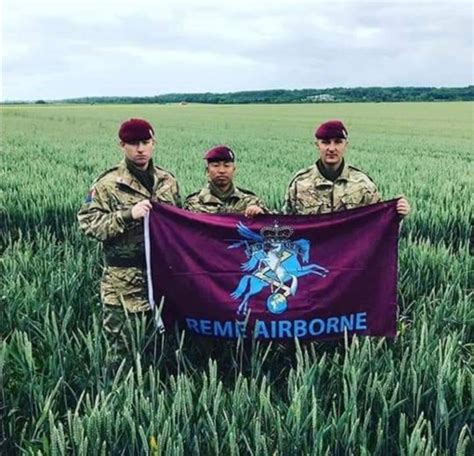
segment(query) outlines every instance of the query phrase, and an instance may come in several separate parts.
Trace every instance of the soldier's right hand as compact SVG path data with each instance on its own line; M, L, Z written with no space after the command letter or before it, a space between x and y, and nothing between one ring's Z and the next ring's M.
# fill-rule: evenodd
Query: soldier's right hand
M152 203L148 200L144 200L137 203L132 207L132 218L135 220L143 218L147 214L148 214L152 207Z

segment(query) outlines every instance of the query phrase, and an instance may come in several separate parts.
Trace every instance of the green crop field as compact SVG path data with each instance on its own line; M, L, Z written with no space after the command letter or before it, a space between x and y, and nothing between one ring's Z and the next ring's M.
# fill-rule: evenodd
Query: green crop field
M227 106L185 105L3 106L0 181L0 282L0 454L69 455L171 454L232 455L474 455L472 427L474 396L473 356L474 312L468 278L473 264L469 249L473 215L473 103L402 103L392 104L259 105ZM313 127L330 118L343 118L351 134L347 161L364 170L376 181L385 200L404 193L414 209L402 226L399 261L399 336L394 340L356 338L336 343L254 344L252 352L238 343L221 343L216 347L185 334L168 333L149 344L142 325L129 326L134 338L133 356L116 366L101 330L98 290L101 266L100 245L82 235L76 224L76 213L95 177L120 159L116 136L119 123L129 117L149 118L156 130L155 163L175 173L183 196L197 189L205 180L202 153L217 142L231 145L238 157L237 185L256 191L275 211L280 208L286 186L295 171L314 162Z

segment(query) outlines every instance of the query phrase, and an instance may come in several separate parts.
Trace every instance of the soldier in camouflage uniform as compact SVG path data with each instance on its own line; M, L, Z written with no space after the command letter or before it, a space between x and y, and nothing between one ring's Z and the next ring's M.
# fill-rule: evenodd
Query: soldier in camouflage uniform
M320 214L340 211L372 204L382 200L375 184L368 175L353 166L346 164L343 157L348 144L348 133L342 122L335 120L321 124L316 131L316 144L320 157L314 165L298 172L294 177L287 188L283 211L287 214ZM402 197L397 201L397 211L400 216L408 215L410 208L407 200Z
M140 119L130 119L122 124L119 131L120 145L125 158L116 166L106 171L96 179L78 214L80 228L87 234L102 242L105 266L101 283L101 298L104 308L104 328L109 338L118 342L121 348L128 343L122 332L127 316L134 319L148 313L150 309L147 292L144 245L143 217L151 210L151 201L176 205L180 204L177 182L172 174L154 165L151 158L155 141L153 128L147 121Z
M264 204L253 192L234 186L233 181L233 177L236 169L235 164L235 155L233 151L226 146L220 145L214 147L206 152L204 159L207 160L206 172L208 180L208 184L199 191L188 196L185 201L184 208L193 212L216 214L221 213L243 213L248 217L252 217L259 214L269 213Z
M235 153L228 147L221 144L212 148L205 153L204 158L207 162L206 171L208 182L206 186L197 192L189 195L186 199L183 206L187 210L198 213L218 214L233 213L241 213L248 217L252 217L259 214L269 213L262 201L253 192L234 186L233 179L236 170L235 163ZM228 344L232 344L232 341L218 343L211 339L198 340L196 345L202 352L203 357L213 358Z

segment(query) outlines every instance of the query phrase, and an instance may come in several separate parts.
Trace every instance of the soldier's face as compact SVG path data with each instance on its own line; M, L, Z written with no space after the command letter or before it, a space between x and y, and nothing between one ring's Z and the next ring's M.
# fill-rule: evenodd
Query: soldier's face
M210 181L219 188L226 190L232 184L234 175L236 169L234 163L229 161L219 161L215 162L208 163L206 172L209 181Z
M348 145L347 140L340 138L335 138L331 139L319 139L315 142L319 152L321 160L326 167L331 168L337 168L341 163L345 152Z
M152 138L147 140L142 140L130 143L120 142L120 146L124 153L125 157L134 163L138 167L142 169L146 169L152 156L154 146L155 142Z

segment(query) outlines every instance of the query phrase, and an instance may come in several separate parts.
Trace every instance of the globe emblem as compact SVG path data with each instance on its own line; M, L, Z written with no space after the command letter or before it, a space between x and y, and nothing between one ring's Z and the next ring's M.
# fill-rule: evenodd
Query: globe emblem
M268 298L266 304L268 311L269 311L274 314L280 314L286 311L288 306L286 297L282 294L278 293L272 293Z

